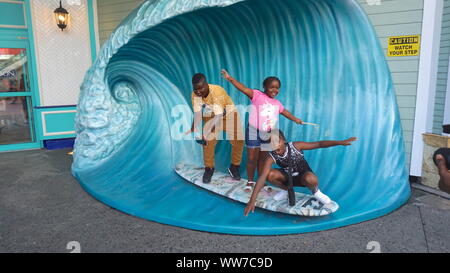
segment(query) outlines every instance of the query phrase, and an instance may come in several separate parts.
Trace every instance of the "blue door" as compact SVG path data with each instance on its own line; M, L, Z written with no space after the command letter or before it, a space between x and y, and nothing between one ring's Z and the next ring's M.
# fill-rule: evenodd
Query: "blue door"
M36 138L33 111L35 96L35 91L33 87L32 74L30 68L29 46L27 41L0 41L0 151L5 151L26 149L39 148L40 146Z

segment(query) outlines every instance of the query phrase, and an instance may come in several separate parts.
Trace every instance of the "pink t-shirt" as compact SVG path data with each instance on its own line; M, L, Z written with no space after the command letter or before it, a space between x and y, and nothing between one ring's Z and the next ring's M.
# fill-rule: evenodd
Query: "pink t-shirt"
M249 124L254 127L262 131L269 131L277 127L278 120L279 118L279 114L283 112L284 107L279 100L273 99L269 97L264 93L258 90L253 90L253 97L251 101L252 105L249 118Z

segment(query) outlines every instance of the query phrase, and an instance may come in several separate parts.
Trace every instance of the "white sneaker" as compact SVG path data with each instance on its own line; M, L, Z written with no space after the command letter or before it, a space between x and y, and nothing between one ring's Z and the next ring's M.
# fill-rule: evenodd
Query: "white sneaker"
M284 200L282 199L287 199L288 197L288 192L285 190L281 190L276 194L274 195L273 199L277 201Z
M331 200L328 196L324 194L319 190L318 189L316 193L314 193L314 197L319 201L324 204L325 204L325 205L330 203L331 201Z

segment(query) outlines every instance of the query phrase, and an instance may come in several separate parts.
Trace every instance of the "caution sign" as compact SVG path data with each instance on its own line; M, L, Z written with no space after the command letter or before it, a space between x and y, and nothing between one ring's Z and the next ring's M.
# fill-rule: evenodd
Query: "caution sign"
M392 57L413 56L418 56L420 51L420 35L413 35L409 36L403 36L389 37L388 53L388 57Z

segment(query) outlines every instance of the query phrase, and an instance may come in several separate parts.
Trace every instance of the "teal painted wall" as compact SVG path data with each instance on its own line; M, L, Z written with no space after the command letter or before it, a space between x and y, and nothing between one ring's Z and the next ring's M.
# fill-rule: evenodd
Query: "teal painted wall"
M4 2L0 1L0 27L3 26L9 26L26 27L25 6L24 8L25 3L18 3Z
M443 131L442 128L444 117L445 102L447 85L448 75L448 71L450 48L450 0L444 0L444 6L442 26L441 41L438 72L437 81L435 103L434 117L433 128L433 133L438 134L442 134Z

